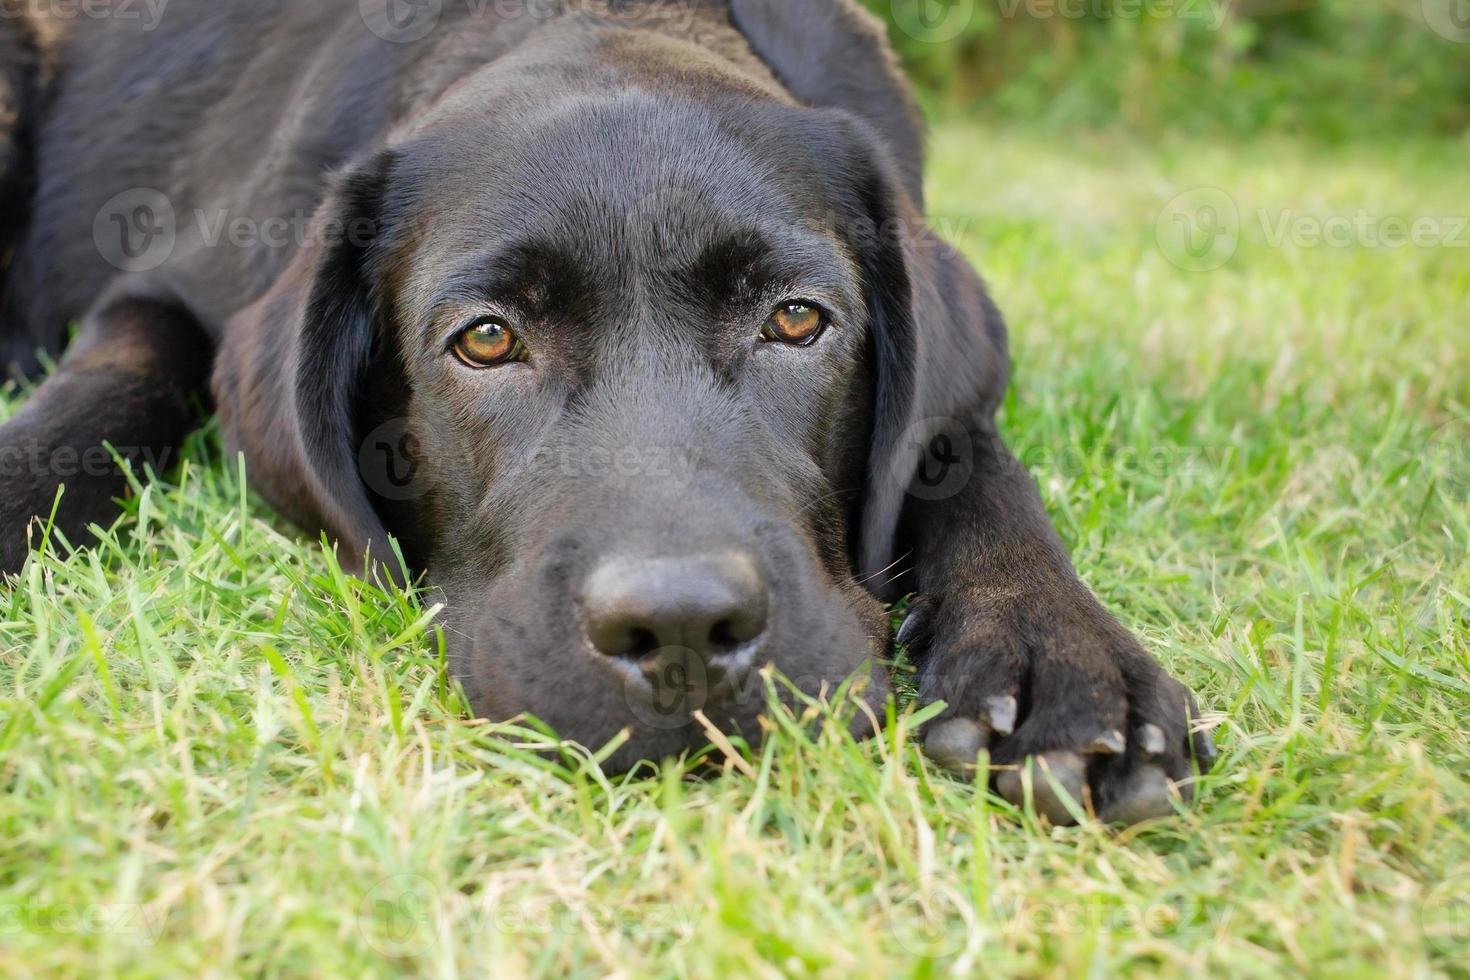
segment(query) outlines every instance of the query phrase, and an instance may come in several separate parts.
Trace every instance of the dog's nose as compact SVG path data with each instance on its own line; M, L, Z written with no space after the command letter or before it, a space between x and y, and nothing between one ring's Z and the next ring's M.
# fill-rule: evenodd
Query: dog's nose
M748 554L733 552L693 557L609 560L591 574L583 596L587 632L593 646L605 656L630 659L647 669L655 669L661 652L688 650L716 668L737 659L755 647L767 628L768 588L755 561Z

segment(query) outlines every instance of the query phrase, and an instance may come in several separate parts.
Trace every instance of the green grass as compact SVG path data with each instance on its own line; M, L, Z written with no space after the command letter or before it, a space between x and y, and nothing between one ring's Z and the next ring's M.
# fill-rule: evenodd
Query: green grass
M1256 212L1448 219L1465 213L1463 145L1321 150L1283 140L1242 145L1057 142L951 126L935 135L931 210L986 271L1013 326L1019 373L1005 428L1037 475L1083 575L1221 720L1222 762L1193 811L1137 830L1051 829L924 765L903 725L865 745L776 718L770 740L722 778L690 777L679 764L609 781L583 751L543 758L546 735L467 722L443 668L431 610L357 583L242 492L237 469L208 434L193 441L183 469L145 488L99 548L67 560L40 556L0 599L0 968L9 975L144 975L889 974L1104 975L1112 973L1470 974L1470 448L1470 248L1274 247ZM1221 270L1193 273L1172 265L1155 240L1158 218L1174 195L1202 184L1226 189L1244 218L1240 248Z

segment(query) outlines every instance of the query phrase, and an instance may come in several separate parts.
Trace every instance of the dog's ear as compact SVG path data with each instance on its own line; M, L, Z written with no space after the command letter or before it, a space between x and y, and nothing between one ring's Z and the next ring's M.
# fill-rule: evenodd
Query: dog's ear
M957 492L971 475L980 441L993 438L995 416L1009 382L1009 358L1005 324L977 274L967 261L929 227L897 163L866 122L834 112L844 150L829 157L843 162L834 168L843 234L861 269L867 297L875 391L873 428L858 556L861 574L870 578L877 592L901 570L907 546L901 537L905 507L915 498L933 500Z
M338 176L310 224L302 248L271 290L228 325L216 366L215 388L222 427L232 448L245 452L251 481L264 497L301 527L326 531L342 548L344 565L355 570L368 561L379 564L393 577L401 578L382 519L375 509L359 463L359 401L380 357L397 357L382 320L374 270L389 250L382 205L396 158L390 150Z
M39 374L41 366L34 351L47 345L47 337L33 336L21 327L28 319L21 315L21 305L14 289L7 290L15 250L30 217L35 178L34 140L41 99L41 55L38 40L22 9L19 21L14 14L0 15L0 383L12 374L25 378Z
M808 106L845 110L866 121L881 139L898 169L905 192L921 210L923 206L923 127L918 108L881 21L854 0L730 0L732 22L787 89Z

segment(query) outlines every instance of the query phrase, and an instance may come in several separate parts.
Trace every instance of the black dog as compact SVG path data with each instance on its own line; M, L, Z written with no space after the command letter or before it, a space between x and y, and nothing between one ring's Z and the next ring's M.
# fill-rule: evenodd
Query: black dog
M493 719L531 712L568 737L595 746L630 728L614 766L678 752L707 740L693 710L728 730L758 738L765 665L812 693L862 672L871 705L886 697L887 618L878 596L918 595L900 638L922 663L922 696L949 704L925 735L930 755L962 772L988 747L1001 793L1067 820L1054 785L1117 821L1169 813L1171 783L1187 795L1192 763L1213 760L1191 699L1079 583L1030 479L999 442L993 422L1010 370L1003 322L971 268L922 223L921 126L879 25L849 0L173 0L160 19L0 20L5 230L0 359L26 373L81 325L59 368L0 433L0 569L20 568L32 519L49 515L62 482L58 526L72 541L111 517L123 484L107 451L160 466L195 421L195 396L208 391L258 490L303 527L327 530L350 562L398 567L388 541L443 594L455 665L476 710ZM1027 781L1018 764L1046 760Z

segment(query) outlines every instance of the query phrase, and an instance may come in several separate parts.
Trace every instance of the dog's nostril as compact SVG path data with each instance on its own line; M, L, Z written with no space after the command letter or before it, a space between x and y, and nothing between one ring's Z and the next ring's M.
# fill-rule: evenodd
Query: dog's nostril
M743 641L737 639L731 619L726 619L719 622L711 629L709 637L710 651L716 655L727 652L741 645Z
M587 634L594 648L605 655L645 663L651 655L668 650L686 650L704 658L716 658L742 650L761 638L767 627L768 595L766 584L753 559L739 552L686 558L654 559L616 559L603 564L589 578L583 596Z
M619 655L635 660L640 660L656 652L660 646L657 635L648 629L632 628L629 634L630 640L627 650Z

